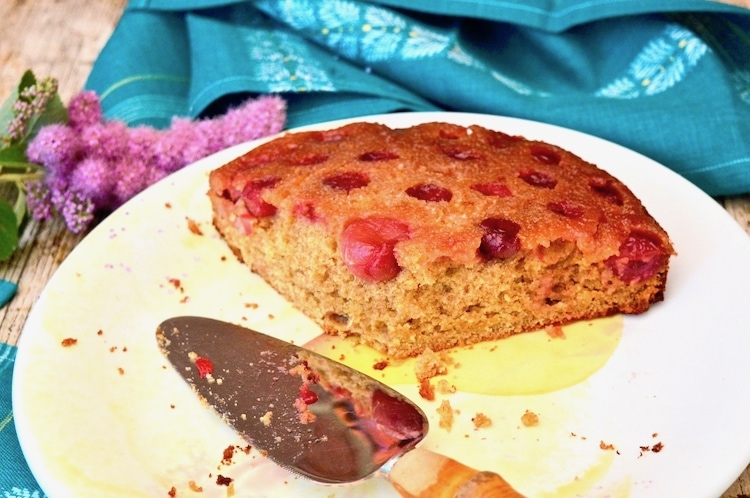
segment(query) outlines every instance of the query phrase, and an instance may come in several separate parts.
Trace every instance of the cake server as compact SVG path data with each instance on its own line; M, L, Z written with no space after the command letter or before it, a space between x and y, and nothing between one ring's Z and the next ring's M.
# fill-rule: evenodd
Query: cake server
M375 475L387 478L398 492L404 497L521 497L498 473L478 471L445 456L416 447L428 433L428 420L420 408L395 390L356 370L301 347L234 324L202 317L183 316L167 319L158 326L156 334L159 348L205 404L211 406L220 417L252 445L282 467L320 483L339 484L355 482Z

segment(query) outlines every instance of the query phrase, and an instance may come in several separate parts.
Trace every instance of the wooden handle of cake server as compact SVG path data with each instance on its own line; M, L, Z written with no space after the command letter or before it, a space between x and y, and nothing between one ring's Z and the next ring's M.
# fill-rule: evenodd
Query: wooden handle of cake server
M404 498L524 498L498 474L474 469L445 456L419 448L407 452L394 463L388 475L390 481L394 487Z

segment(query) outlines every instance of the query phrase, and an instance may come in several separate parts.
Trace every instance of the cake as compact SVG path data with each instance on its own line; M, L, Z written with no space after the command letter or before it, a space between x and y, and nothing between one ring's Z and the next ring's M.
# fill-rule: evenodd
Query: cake
M674 253L669 237L631 191L618 179L561 147L480 127L433 122L400 129L362 121L326 131L289 132L259 146L209 173L209 193L215 226L232 250L259 276L329 334L356 335L363 342L394 358L416 356L428 348L436 351L553 326L620 313L637 315L663 299L670 258Z

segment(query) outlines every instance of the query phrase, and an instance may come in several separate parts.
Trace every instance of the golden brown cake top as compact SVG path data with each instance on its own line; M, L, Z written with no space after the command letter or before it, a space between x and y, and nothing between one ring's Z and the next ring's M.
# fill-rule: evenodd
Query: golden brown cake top
M456 263L473 265L538 252L560 240L574 242L591 263L608 260L617 275L626 281L638 280L674 252L668 237L626 186L609 174L560 147L475 126L467 127L444 123L429 123L396 130L379 124L356 123L335 130L291 133L262 145L210 174L212 196L223 199L225 207L249 231L259 221L293 218L301 222L322 224L338 238L339 248L352 272L368 281L389 280L403 267L415 270L445 258Z

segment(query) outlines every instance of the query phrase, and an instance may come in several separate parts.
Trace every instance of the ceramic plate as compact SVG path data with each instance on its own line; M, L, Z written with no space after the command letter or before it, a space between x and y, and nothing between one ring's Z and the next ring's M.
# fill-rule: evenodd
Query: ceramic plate
M700 497L720 495L740 475L750 459L749 333L750 239L715 201L668 169L632 151L594 137L545 124L485 115L416 113L366 118L396 127L437 120L480 125L557 144L608 170L628 185L671 236L679 255L673 259L665 301L641 316L594 321L553 333L542 331L492 345L493 351L506 351L507 362L453 361L445 384L458 386L457 393L437 392L434 402L420 398L409 364L396 362L380 372L367 365L368 348L353 348L350 360L360 355L361 365L419 403L430 418L431 430L423 445L475 467L499 472L527 496L569 496ZM398 496L381 477L346 487L319 486L286 472L246 445L196 398L158 351L153 333L162 320L172 315L197 314L239 323L294 342L321 345L320 330L238 262L214 230L206 194L208 172L258 144L250 143L223 151L182 170L143 192L101 223L62 263L32 310L21 337L14 376L13 399L18 435L32 470L46 494L56 497L166 497L173 486L179 496L304 496L313 497ZM439 405L453 413L453 423L440 426ZM480 413L492 423L477 427ZM317 126L328 129L343 122Z

